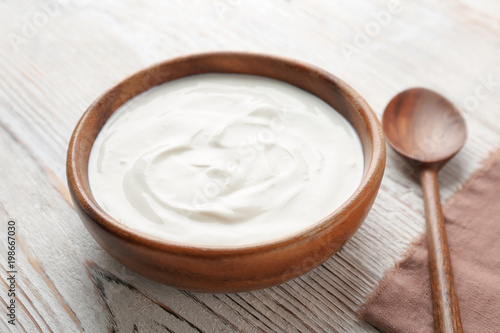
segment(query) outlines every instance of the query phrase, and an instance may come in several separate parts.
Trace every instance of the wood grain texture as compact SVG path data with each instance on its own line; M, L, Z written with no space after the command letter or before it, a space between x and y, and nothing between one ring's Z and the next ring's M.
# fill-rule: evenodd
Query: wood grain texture
M450 254L442 209L436 170L431 168L424 168L420 171L426 214L426 230L427 245L429 256L429 267L431 286L433 297L434 325L436 333L462 333L462 326L452 267L452 261Z
M377 331L356 318L355 312L383 275L401 256L412 240L424 230L422 194L412 167L388 149L388 165L379 195L369 216L360 229L339 253L307 275L280 286L255 292L223 295L208 295L183 292L151 282L125 268L105 253L87 233L68 200L64 170L66 151L70 135L81 114L97 96L126 76L154 63L179 55L212 50L236 50L272 53L309 62L330 71L352 85L380 116L386 104L398 92L413 86L424 86L440 92L461 108L468 124L469 138L465 147L439 174L443 200L455 192L492 149L500 144L500 38L500 4L492 0L446 0L438 3L428 0L402 2L400 11L393 14L362 44L358 34L377 19L375 14L388 9L388 2L359 0L333 4L329 1L239 0L195 1L111 1L69 0L57 2L47 20L43 20L42 2L31 0L2 0L0 6L0 248L6 248L6 223L9 218L17 221L19 246L18 250L19 324L12 328L1 316L0 331L15 332L162 332L372 332ZM23 28L30 37L13 44L13 34L23 37ZM29 31L29 25L36 17L38 26ZM7 299L5 291L0 291L3 307ZM7 258L2 254L0 264L4 267Z

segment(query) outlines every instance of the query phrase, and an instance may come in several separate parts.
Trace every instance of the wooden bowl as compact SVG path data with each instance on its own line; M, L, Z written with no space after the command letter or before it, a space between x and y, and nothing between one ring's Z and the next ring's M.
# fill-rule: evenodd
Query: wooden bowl
M200 292L237 292L255 290L277 285L294 278L315 268L336 253L356 231L370 210L380 186L385 166L385 142L381 127L375 115L366 102L348 85L333 75L313 66L293 60L257 54L225 52L184 56L155 65L130 76L98 98L83 115L76 127L70 141L67 158L67 172L69 189L77 211L90 233L105 250L123 264L142 275L159 282L182 289ZM94 199L89 185L88 164L92 146L99 132L112 113L128 100L157 85L186 76L203 73L239 73L267 77L290 83L322 99L343 115L353 126L361 139L364 155L364 174L360 185L346 202L324 219L302 231L273 241L248 246L211 248L174 243L147 235L123 225L105 212Z

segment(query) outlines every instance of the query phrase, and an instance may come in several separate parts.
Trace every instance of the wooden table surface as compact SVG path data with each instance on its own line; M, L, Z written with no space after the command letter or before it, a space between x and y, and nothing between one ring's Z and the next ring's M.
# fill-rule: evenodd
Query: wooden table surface
M384 274L403 254L410 244L424 229L423 206L420 189L404 161L389 150L386 172L379 195L365 223L348 244L337 254L312 272L281 286L254 292L224 295L198 294L173 289L150 281L124 267L102 250L90 236L75 213L66 187L65 170L66 149L74 126L88 105L106 89L145 66L180 55L213 50L237 50L269 53L295 58L320 66L348 82L365 98L379 116L390 99L398 92L412 86L424 86L442 93L461 108L468 123L469 138L464 150L440 172L443 199L451 196L500 142L500 2L492 0L401 1L361 0L352 1L244 0L177 1L1 0L0 8L0 253L1 332L329 332L377 332L374 328L356 318L356 312ZM16 326L8 324L5 307L8 303L7 220L16 222Z

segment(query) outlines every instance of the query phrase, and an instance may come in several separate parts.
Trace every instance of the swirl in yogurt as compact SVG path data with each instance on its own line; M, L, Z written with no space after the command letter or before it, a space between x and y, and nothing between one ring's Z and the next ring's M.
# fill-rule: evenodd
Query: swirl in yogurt
M200 246L228 246L245 245L270 241L299 231L319 221L346 201L360 183L363 170L363 157L360 141L351 125L340 115L320 99L298 88L282 82L260 77L231 74L203 74L177 80L156 87L138 96L117 110L107 122L94 143L89 162L89 176L92 192L101 207L120 222L142 232L171 241Z

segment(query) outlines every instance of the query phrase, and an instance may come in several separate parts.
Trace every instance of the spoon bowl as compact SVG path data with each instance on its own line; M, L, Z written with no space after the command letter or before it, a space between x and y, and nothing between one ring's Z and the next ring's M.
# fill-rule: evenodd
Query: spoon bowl
M413 88L402 92L392 99L386 108L383 117L383 129L390 144L398 153L412 160L424 163L433 163L447 161L457 153L464 145L467 137L465 122L460 113L449 100L433 91L423 88Z

